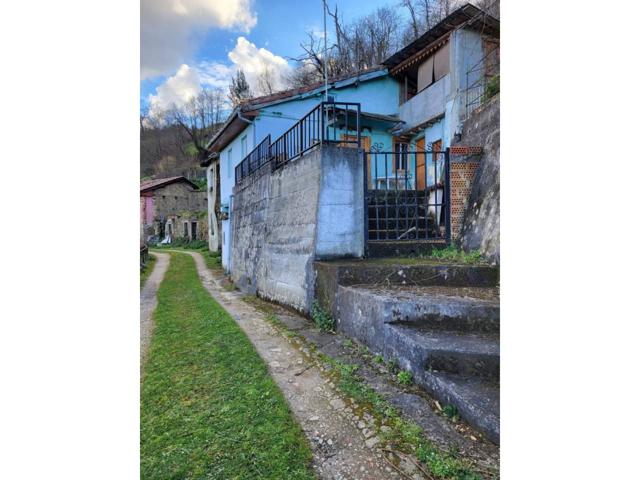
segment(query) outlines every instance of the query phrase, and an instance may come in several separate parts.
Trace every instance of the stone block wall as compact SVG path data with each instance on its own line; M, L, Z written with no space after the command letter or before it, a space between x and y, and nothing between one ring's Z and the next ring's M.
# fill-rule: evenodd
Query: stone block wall
M363 173L361 153L353 149L325 146L312 150L272 173L268 165L235 187L231 217L231 277L241 289L305 312L310 310L314 297L315 272L313 263L315 259L360 256L364 253L363 222Z

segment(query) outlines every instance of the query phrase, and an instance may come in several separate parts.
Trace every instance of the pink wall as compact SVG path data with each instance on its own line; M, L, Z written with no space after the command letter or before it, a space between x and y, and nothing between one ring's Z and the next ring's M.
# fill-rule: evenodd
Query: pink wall
M144 225L149 225L153 224L154 216L154 200L151 196L149 197L140 197L140 206L141 210L140 215L142 221Z

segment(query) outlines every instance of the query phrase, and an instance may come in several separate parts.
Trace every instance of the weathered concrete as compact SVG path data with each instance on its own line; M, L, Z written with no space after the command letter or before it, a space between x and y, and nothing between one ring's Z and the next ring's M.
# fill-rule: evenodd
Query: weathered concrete
M157 304L157 291L163 279L169 264L170 257L167 253L150 252L150 255L156 256L157 260L152 271L142 289L140 295L140 367L142 372L153 329L153 323L152 316Z
M442 402L455 405L465 419L494 442L499 443L499 312L499 267L484 265L449 265L433 262L406 265L391 263L391 259L380 260L315 262L317 300L336 320L338 331L361 342L388 360L396 360L402 368L411 372L417 384Z
M484 265L453 265L427 261L410 264L399 264L384 260L342 260L338 261L319 261L314 264L316 273L315 284L315 295L321 306L335 317L339 317L336 302L339 285L346 286L362 285L377 286L403 285L408 286L476 287L483 288L494 287L498 284L499 270L495 267Z
M500 263L499 231L500 227L500 96L496 95L492 100L474 112L464 124L461 143L467 145L483 145L483 151L464 216L459 242L462 248L467 251L478 248L491 262Z
M313 261L318 258L328 258L350 256L362 256L364 251L363 226L363 171L361 154L353 149L325 146L316 148L274 172L270 172L270 165L234 188L231 271L234 282L245 290L305 312L309 312L314 296L314 275Z

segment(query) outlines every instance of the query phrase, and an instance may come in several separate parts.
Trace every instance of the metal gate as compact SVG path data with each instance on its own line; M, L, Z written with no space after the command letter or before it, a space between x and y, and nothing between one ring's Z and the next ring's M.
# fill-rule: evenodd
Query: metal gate
M449 149L442 151L411 151L402 149L392 152L364 152L365 214L365 238L367 242L388 241L400 242L404 241L446 243L450 243L450 196Z

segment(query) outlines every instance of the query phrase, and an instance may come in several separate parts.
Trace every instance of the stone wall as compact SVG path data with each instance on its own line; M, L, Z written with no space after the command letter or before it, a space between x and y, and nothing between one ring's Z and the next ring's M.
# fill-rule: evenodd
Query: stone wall
M195 191L188 185L184 183L175 183L158 188L146 196L141 196L141 212L143 199L145 203L144 208L144 214L151 210L153 221L149 223L148 215L143 216L143 224L141 228L141 235L144 241L158 242L164 239L171 225L172 239L184 237L184 223L188 222L188 233L186 237L193 240L191 233L191 222L197 222L196 235L196 240L207 240L208 227L207 210L207 191Z
M267 166L234 188L233 206L231 218L232 231L230 271L234 282L244 290L292 307L304 312L309 312L314 298L315 275L313 261L317 259L362 256L364 251L363 226L363 172L361 155L354 149L325 146L316 148L274 172Z
M479 164L469 196L468 202L462 220L462 226L458 242L464 250L479 249L487 259L494 263L500 263L500 249L499 244L500 228L500 98L497 94L486 104L474 111L465 123L463 128L461 144L483 146L483 154L477 160Z

